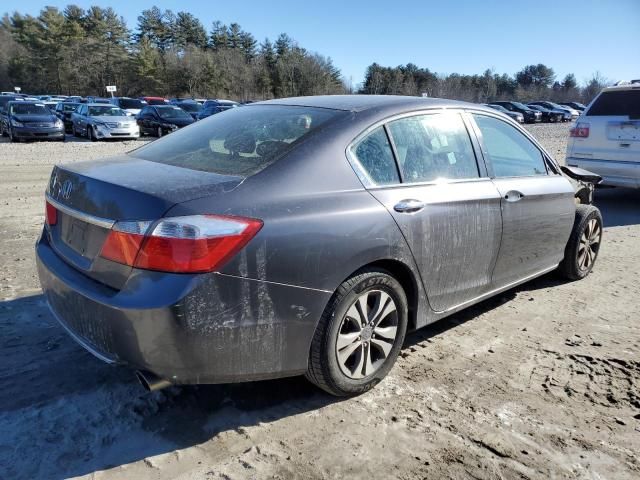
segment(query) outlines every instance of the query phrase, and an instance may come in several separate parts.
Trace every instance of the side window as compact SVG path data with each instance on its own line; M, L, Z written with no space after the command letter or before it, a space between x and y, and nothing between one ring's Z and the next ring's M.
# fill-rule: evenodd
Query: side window
M546 175L547 171L542 153L529 139L512 126L496 118L474 114L475 120L481 132L484 145L496 177L510 177L525 176Z
M389 141L383 127L379 127L351 147L352 154L356 157L371 180L377 185L387 185L400 183L397 169Z
M444 113L409 117L390 122L388 126L396 148L399 166L403 177L403 181L407 183L422 182L429 182L440 178L445 179L468 179L480 177L476 160L470 139L463 121L459 114Z

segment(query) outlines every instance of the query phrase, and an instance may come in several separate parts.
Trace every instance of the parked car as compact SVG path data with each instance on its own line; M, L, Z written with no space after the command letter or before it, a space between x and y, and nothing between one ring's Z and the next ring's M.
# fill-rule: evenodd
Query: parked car
M549 109L540 105L530 104L529 103L528 107L534 110L541 112L542 116L542 121L551 123L555 122L570 121L571 119L571 115L568 111L553 109Z
M203 106L195 101L179 101L174 104L189 114L195 120L197 120L198 113L203 109Z
M519 123L524 123L524 117L521 113L513 111L513 112L508 110L502 106L501 105L493 104L487 104L485 105L504 114L511 118Z
M110 104L111 102L111 98L88 96L87 99L87 103L91 103L96 104L96 103L103 104Z
M111 103L117 106L131 116L135 116L139 114L142 108L147 105L147 102L143 100L126 97L115 97L111 99Z
M65 128L65 133L72 133L72 113L81 105L80 103L68 102L59 102L55 107L54 113L59 119L63 121Z
M7 112L7 106L9 102L14 101L23 101L23 98L18 96L14 94L0 94L0 133L4 136L8 136L9 126L9 120Z
M596 206L575 204L576 190L599 178L594 174L560 167L527 131L491 108L449 100L362 95L303 97L260 102L214 116L115 159L55 166L46 196L46 224L36 247L39 276L44 295L56 317L80 344L104 361L130 365L149 390L183 383L219 383L305 374L314 383L334 395L355 395L374 387L392 368L408 330L416 329L555 269L569 279L585 278L595 265L602 238L602 219Z
M146 101L148 105L165 105L170 104L168 100L162 97L156 97L148 96L146 97L140 97L140 100L142 100Z
M3 135L9 136L11 142L26 140L53 140L64 141L65 137L64 125L46 105L39 101L35 102L20 100L22 101L13 101L6 103L6 123L3 121Z
M136 118L142 135L146 134L153 135L160 137L183 127L191 124L195 121L192 116L179 107L174 105L147 105Z
M64 101L64 102L83 103L87 103L87 102L86 98L79 96L68 96Z
M74 136L83 136L92 141L104 139L134 139L139 137L140 133L135 118L129 115L124 111L118 107L110 104L94 103L81 104L71 115L72 121L72 132Z
M585 110L586 108L587 107L583 104L578 102L560 102L562 103L558 103L562 106L567 106L572 108L581 112Z
M582 114L571 131L566 154L566 164L591 170L603 177L603 184L622 187L640 188L640 83L609 87L603 89Z
M196 119L201 120L215 114L240 106L237 102L235 102L228 100L207 100L203 105L202 110L198 114Z
M577 118L580 114L580 112L570 107L557 104L553 102L547 101L536 101L529 104L535 105L539 105L549 109L554 109L566 111L570 113L572 119Z
M541 112L538 112L519 102L511 101L496 101L491 103L493 104L501 106L510 111L519 113L523 115L525 123L533 123L540 122L542 118Z

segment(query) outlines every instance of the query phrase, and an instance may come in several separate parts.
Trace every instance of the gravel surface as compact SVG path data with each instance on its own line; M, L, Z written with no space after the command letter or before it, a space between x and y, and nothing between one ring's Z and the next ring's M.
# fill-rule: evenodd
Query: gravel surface
M81 349L51 317L38 287L32 248L43 223L43 193L52 165L121 153L140 145L142 141L121 143L11 144L0 142L0 445L0 479L123 478L183 479L308 478L519 478L640 479L640 268L640 193L619 189L598 190L596 198L606 222L603 248L594 272L583 281L568 283L548 275L410 335L395 367L385 381L361 397L340 401L326 395L299 378L247 384L174 388L151 394L145 393L127 369L105 365ZM538 125L527 127L562 162L569 125Z

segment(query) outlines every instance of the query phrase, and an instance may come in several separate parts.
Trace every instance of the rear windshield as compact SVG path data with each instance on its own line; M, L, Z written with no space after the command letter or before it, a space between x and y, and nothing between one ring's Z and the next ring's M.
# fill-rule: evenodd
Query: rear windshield
M136 99L128 99L123 98L119 99L119 104L121 108L126 109L142 109L146 104L146 102Z
M10 112L15 115L50 115L51 113L50 109L43 104L21 103L16 104L12 104L10 107Z
M628 116L636 119L640 118L640 89L636 90L627 90L603 92L595 101L588 111L587 116Z
M256 105L243 108L232 108L227 111L210 117L132 152L132 156L151 161L197 170L221 174L247 177L257 173L280 158L311 132L345 112L305 107L262 105Z

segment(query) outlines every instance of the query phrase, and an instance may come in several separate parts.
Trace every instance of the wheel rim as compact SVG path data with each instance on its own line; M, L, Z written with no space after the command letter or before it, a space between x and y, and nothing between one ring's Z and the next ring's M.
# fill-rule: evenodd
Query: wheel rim
M593 265L597 256L601 240L602 233L602 229L597 219L593 218L587 224L580 238L580 244L578 250L578 267L583 271L589 270Z
M388 357L394 345L397 336L398 320L398 313L396 303L390 295L381 290L370 290L360 295L349 308L341 323L336 343L336 356L340 369L345 376L354 379L360 379L371 375L380 368Z
M157 130L157 135L158 137L162 137L162 131L161 127L158 127Z

